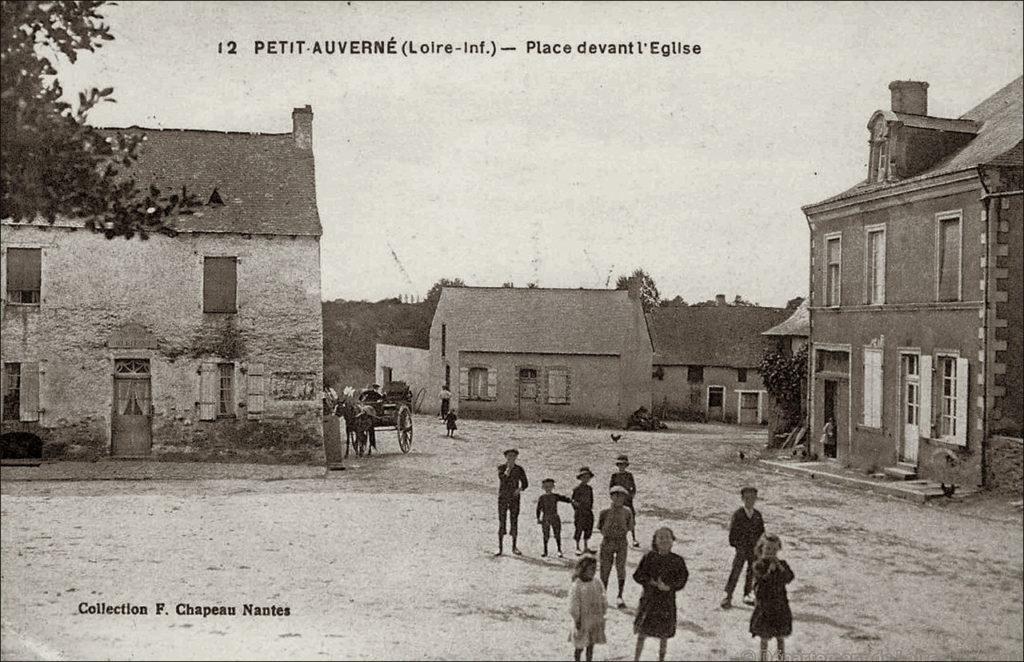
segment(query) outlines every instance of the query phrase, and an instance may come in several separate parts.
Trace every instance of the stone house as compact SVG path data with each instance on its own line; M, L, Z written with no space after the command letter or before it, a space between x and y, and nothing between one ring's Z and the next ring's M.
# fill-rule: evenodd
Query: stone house
M1018 78L958 118L928 116L928 83L898 80L890 84L891 109L872 112L868 122L869 153L865 180L844 192L804 208L811 235L810 277L811 373L809 401L812 449L820 456L867 471L879 470L900 478L918 477L973 487L987 483L1007 465L1019 464L1022 414L1022 230L1022 78ZM827 420L836 421L834 444L821 444L821 432Z
M760 425L767 421L767 396L759 371L762 355L771 344L761 333L784 320L792 312L779 308L727 305L724 295L718 295L715 306L667 306L657 308L651 315L655 349L652 376L652 396L658 416L698 420Z
M652 349L651 338L636 286L632 290L457 287L443 288L430 329L430 370L436 384L449 384L453 394L452 406L463 417L589 422L604 421L620 427L639 406L651 407L650 377Z
M430 378L430 359L429 350L420 348L377 343L375 347L375 381L383 386L393 381L405 382L412 392L414 412L424 411L437 413L438 399L441 383L434 383Z
M72 218L53 223L3 220L1 252L3 431L34 434L41 440L44 457L65 458L118 457L224 459L265 457L298 461L322 457L322 332L320 290L320 227L315 195L311 108L295 108L291 133L267 134L183 130L123 129L146 137L134 173L140 185L197 193L205 204L170 221L178 235L109 240Z

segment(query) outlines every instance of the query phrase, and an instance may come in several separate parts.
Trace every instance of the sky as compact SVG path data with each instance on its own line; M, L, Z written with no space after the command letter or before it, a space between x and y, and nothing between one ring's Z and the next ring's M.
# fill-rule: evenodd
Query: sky
M116 40L58 70L66 91L114 86L116 102L93 110L92 124L281 133L291 131L291 109L312 105L318 207L323 229L321 248L322 295L325 300L423 295L439 278L460 278L474 286L538 283L541 287L604 287L639 266L652 275L663 297L679 295L690 302L737 294L765 305L782 305L807 291L807 224L799 208L850 187L866 175L868 117L889 104L889 81L927 80L930 115L957 117L1022 73L1022 3L481 3L125 2L104 11ZM518 49L490 55L256 55L255 40L387 40L490 42ZM656 41L701 45L700 55L545 55L525 52L528 40L553 43ZM218 53L218 43L237 42L235 55Z

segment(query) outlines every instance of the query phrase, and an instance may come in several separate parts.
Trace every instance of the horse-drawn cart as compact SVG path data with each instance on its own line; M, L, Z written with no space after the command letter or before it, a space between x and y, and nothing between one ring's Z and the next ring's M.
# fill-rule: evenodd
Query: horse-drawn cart
M413 438L412 393L407 384L403 382L391 382L385 386L383 395L371 390L361 393L358 402L353 404L349 410L344 412L348 432L346 447L347 455L349 442L354 446L357 457L366 453L372 454L372 450L376 448L376 431L396 431L399 447L402 453L408 453L411 449Z

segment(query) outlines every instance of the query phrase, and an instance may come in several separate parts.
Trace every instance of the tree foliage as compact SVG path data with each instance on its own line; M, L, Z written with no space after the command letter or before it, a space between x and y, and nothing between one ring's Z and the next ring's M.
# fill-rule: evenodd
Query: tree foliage
M79 92L77 108L65 101L54 63L61 56L73 64L81 51L94 51L114 38L101 13L104 1L13 1L0 2L0 108L0 217L22 222L40 217L51 223L60 217L84 220L88 228L102 232L109 238L117 236L146 238L150 232L175 234L165 223L168 217L199 204L197 198L183 188L166 195L154 186L140 185L129 173L145 138L131 134L107 135L86 124L88 113L100 102L114 102L112 87Z
M759 369L765 388L781 409L790 427L797 426L801 422L802 401L807 374L808 351L806 347L793 354L776 351L764 352Z
M640 299L644 312L649 313L655 309L660 303L660 294L653 278L646 272L642 269L638 268L630 275L623 275L618 278L616 282L616 290L628 290L631 279L635 278L640 280Z

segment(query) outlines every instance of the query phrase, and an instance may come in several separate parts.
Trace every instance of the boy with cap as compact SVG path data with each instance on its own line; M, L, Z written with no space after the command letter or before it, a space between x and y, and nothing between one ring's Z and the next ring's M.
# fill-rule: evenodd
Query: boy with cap
M765 529L761 513L754 508L758 493L756 487L746 486L740 490L743 506L735 511L731 519L729 533L729 543L735 550L732 566L725 588L725 597L720 605L724 610L732 607L732 596L740 574L746 565L743 603L753 606L754 600L751 594L753 565L755 560L755 545L764 533Z
M628 551L627 533L633 529L633 512L624 506L628 493L627 488L617 485L610 489L612 506L601 511L598 520L598 528L602 534L602 542L600 548L600 572L603 586L608 586L613 561L615 565L618 583L617 607L622 609L626 606L623 596L626 577L626 559Z
M594 526L593 499L593 489L588 483L594 475L585 465L579 470L577 478L580 482L573 490L571 497L574 509L574 538L576 545L576 555L593 552L589 548L589 539L591 538ZM582 551L580 548L580 541L582 537L584 545Z
M633 540L633 547L639 547L636 537L635 530L635 511L633 503L634 496L637 490L633 474L625 468L630 464L627 455L619 455L616 460L616 464L618 471L611 475L610 483L610 487L621 486L627 491L627 495L625 505L633 515L633 525L630 530Z
M515 449L509 449L503 452L507 462L498 465L499 488L498 497L499 531L498 536L499 545L495 557L503 554L503 539L506 534L506 513L509 521L509 532L512 536L513 554L522 555L517 545L518 521L520 506L520 493L528 487L528 480L524 469L516 463L519 452Z
M572 503L571 499L553 492L555 481L549 477L542 481L542 488L544 492L538 499L536 511L537 521L542 526L543 544L543 552L542 557L548 557L548 542L552 532L554 533L558 557L563 558L560 535L561 531L561 522L557 507L559 502Z

